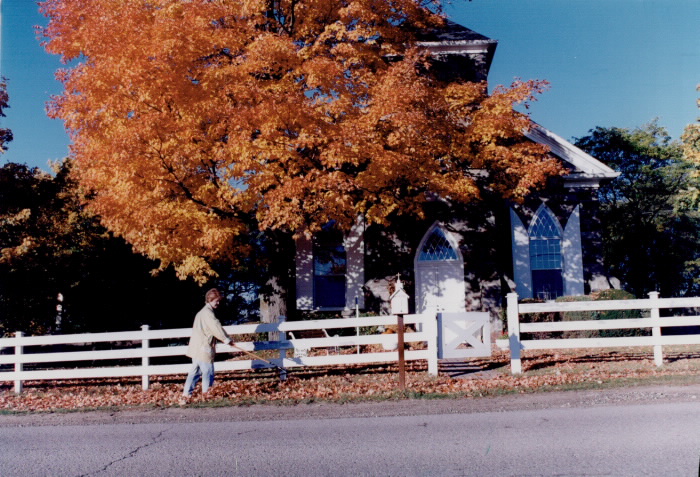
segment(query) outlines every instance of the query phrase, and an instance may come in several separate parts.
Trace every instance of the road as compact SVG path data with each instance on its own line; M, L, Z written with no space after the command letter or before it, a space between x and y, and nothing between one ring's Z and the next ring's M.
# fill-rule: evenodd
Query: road
M576 392L544 393L478 399L368 403L345 405L254 406L249 408L181 409L12 416L0 416L0 475L5 476L121 476L125 475L337 476L697 476L700 456L700 385Z

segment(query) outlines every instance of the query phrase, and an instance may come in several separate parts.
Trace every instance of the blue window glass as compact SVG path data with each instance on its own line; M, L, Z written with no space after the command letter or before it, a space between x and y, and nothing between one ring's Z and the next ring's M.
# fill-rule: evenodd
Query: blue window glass
M438 227L436 227L424 244L419 256L419 261L434 261L457 260L458 258L457 254L449 242L443 231Z
M530 243L531 270L561 269L561 239L549 239L531 238Z
M532 274L534 297L549 300L563 295L561 239L561 233L555 218L548 209L542 207L533 219L529 232L529 239L530 263Z
M342 234L334 231L323 231L314 238L314 246L313 253L314 261L313 265L314 273L314 306L318 308L341 308L345 306L346 271L347 267L346 251L343 245Z
M563 295L563 287L562 270L533 270L532 273L534 297L544 300L553 300Z
M554 217L549 213L547 209L542 208L534 218L530 227L529 235L530 241L530 257L532 270L562 269L561 252L561 236Z

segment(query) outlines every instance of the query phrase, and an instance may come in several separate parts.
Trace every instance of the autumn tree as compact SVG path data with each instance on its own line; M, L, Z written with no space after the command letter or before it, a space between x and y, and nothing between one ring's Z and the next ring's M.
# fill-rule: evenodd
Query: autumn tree
M527 116L513 111L514 104L530 101L545 85L534 80L496 88L489 96L485 83L443 82L430 75L430 65L416 38L417 33L443 24L439 2L416 0L191 0L45 0L40 8L50 21L44 32L46 50L75 65L58 73L66 91L52 102L50 115L64 120L72 140L71 150L79 183L92 194L89 206L110 230L125 238L138 251L160 261L162 267L175 266L179 274L204 280L215 273L212 263L237 263L251 251L260 230L270 243L286 241L292 234L313 233L330 223L347 230L360 215L369 223L385 224L401 214L421 217L425 203L438 195L462 203L477 200L486 189L518 201L562 168L542 147L524 139L523 132L531 125Z

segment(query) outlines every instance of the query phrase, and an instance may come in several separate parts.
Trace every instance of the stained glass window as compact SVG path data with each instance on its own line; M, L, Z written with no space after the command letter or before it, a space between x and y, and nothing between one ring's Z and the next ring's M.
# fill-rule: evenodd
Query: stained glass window
M436 227L425 242L419 256L419 261L436 261L457 260L458 258L456 252L449 242L441 228Z

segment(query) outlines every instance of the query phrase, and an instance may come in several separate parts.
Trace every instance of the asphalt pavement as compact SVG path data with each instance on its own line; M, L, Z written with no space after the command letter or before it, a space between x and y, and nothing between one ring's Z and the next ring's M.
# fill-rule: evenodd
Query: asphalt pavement
M700 385L640 387L511 395L473 399L387 401L346 404L307 404L292 406L265 405L224 408L181 408L95 412L49 413L0 416L0 475L5 476L159 476L163 475L304 476L601 476L697 476L700 450Z

